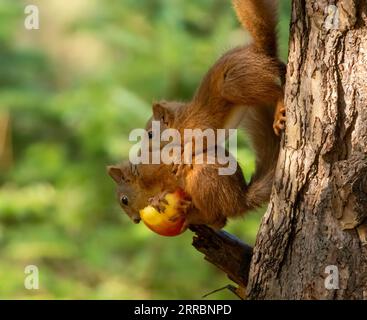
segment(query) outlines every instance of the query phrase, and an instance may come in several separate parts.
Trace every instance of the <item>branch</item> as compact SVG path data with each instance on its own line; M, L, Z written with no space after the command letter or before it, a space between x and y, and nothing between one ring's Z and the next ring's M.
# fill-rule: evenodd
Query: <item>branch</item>
M197 250L205 255L205 259L220 269L227 274L228 278L238 284L241 288L245 288L247 284L252 254L252 248L234 236L224 231L216 231L206 226L191 226L190 228L195 234L193 238L193 245Z

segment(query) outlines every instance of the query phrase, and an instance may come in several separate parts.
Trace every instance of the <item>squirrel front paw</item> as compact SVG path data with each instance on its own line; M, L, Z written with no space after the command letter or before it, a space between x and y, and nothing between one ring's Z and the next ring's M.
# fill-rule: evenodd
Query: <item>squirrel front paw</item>
M153 197L148 200L150 206L151 206L157 210L159 213L164 212L165 209L168 204L168 202L165 198L165 196L170 192L166 191L165 191Z
M182 147L180 154L176 156L172 164L172 172L177 178L181 178L185 176L193 167L193 147L191 144L187 144Z
M175 221L182 218L182 216L186 216L187 212L189 211L192 206L192 202L188 200L180 200L176 205L177 214L173 217L170 220L174 222ZM189 224L189 223L185 218L185 220L181 228L181 232L182 232L188 228Z
M274 131L277 136L280 136L281 132L285 129L286 117L286 110L284 106L283 107L276 111L273 127Z
M185 215L192 206L192 202L190 200L182 199L176 204L176 209L179 213L181 215Z

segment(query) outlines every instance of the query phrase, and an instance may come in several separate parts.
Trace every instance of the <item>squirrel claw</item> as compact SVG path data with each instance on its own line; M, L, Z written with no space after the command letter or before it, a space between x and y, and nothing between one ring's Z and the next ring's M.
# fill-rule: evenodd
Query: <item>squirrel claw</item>
M182 214L186 214L187 210L191 207L192 203L191 201L187 200L182 200L176 205L176 209Z
M168 206L168 202L165 198L165 197L168 192L164 192L151 198L148 200L150 205L151 206L157 210L159 213L164 212L167 204Z
M286 110L284 107L280 109L275 116L274 124L273 125L273 129L276 135L279 136L283 130L284 132L286 120Z

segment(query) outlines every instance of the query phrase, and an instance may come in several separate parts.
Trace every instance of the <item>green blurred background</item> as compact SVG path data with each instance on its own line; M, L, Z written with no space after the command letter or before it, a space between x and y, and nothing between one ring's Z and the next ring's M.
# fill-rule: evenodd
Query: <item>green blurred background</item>
M230 283L226 276L203 260L203 256L191 247L192 235L190 231L176 238L165 238L154 234L142 225L133 225L121 211L115 199L114 184L106 174L105 166L126 159L130 145L126 137L132 128L142 127L149 116L151 101L162 98L188 100L208 67L226 50L249 41L249 37L240 27L228 0L50 0L28 1L0 0L0 298L101 299L201 299L202 295ZM245 216L243 220L231 222L226 229L249 243L254 243L262 211ZM287 52L290 6L289 1L281 0L279 32L281 57L285 59ZM27 31L24 27L24 8L27 3L37 4L40 10L40 30ZM40 290L26 290L24 286L24 267L31 264L38 266L40 274ZM239 159L248 178L254 169L254 160L245 138L241 134ZM230 292L212 294L212 299L235 298Z

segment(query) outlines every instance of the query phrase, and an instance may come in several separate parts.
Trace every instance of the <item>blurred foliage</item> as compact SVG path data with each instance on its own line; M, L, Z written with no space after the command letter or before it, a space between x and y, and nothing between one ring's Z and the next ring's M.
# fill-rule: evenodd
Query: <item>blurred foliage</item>
M26 1L0 0L0 113L10 113L12 128L13 164L0 170L0 298L79 298L162 299L183 298L200 299L202 295L229 283L223 274L204 261L202 256L192 248L190 231L177 238L164 238L154 234L142 225L134 226L120 210L114 196L114 185L106 174L105 166L127 157L130 144L127 138L130 129L143 126L149 115L151 102L160 98L186 100L190 98L205 71L225 50L250 40L237 22L228 0L127 0L121 1L81 0L46 0L31 1L40 8L40 30L26 31L23 25ZM254 242L262 212L249 214L241 221L230 222L228 229L249 243ZM279 28L281 55L286 58L290 4L282 0ZM37 265L40 271L40 289L32 292L24 288L24 267L30 264ZM253 170L254 160L245 138L241 134L239 159L248 178ZM234 298L230 293L220 292L210 298Z

